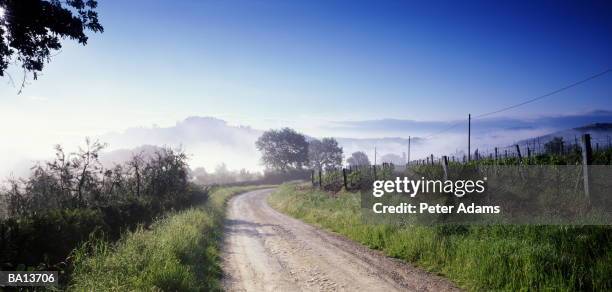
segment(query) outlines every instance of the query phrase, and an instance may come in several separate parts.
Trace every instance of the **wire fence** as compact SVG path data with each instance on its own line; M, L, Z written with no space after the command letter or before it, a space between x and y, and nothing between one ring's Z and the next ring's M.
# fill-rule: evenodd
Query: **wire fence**
M609 137L603 138L593 138L588 134L584 134L580 138L576 136L573 140L569 141L563 140L555 140L556 136L545 142L538 139L533 139L517 144L507 146L484 148L486 149L475 149L471 155L447 155L449 161L455 163L467 163L471 161L494 160L492 161L514 160L521 161L527 157L526 163L531 163L546 162L547 159L542 160L541 158L549 158L553 156L569 158L575 156L573 160L577 160L582 152L583 144L582 137L588 135L590 140L589 146L593 151L598 152L604 151L612 149L612 142ZM444 155L436 156L432 154L428 157L410 161L409 164L413 165L436 164L440 164ZM580 161L574 161L575 164ZM564 159L569 161L570 159Z
M449 165L466 165L470 164L495 165L515 165L519 166L536 165L610 165L612 161L612 145L609 139L596 138L592 139L590 134L583 134L580 138L576 137L575 141L551 140L544 143L536 139L524 143L501 147L494 147L492 151L481 151L477 148L471 157L464 156L436 156L432 154L424 159L413 160L404 165L397 165L390 163L383 163L379 165L366 165L350 166L341 168L315 169L311 170L311 182L313 187L332 192L337 192L344 188L349 191L370 187L375 180L390 179L399 173L408 170L413 167L426 166L440 166L445 172Z

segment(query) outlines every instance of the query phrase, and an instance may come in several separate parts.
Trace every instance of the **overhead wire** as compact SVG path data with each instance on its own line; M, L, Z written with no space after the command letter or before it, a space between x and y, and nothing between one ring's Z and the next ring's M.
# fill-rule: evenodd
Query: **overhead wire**
M506 111L528 104L532 103L539 100L559 93L565 91L582 84L605 75L612 72L611 67L603 71L576 82L572 83L550 92L539 96L534 97L519 103L512 105L496 110L473 116L472 119L478 119ZM459 121L441 130L428 135L423 137L425 139L431 138L448 131L464 123L464 121Z

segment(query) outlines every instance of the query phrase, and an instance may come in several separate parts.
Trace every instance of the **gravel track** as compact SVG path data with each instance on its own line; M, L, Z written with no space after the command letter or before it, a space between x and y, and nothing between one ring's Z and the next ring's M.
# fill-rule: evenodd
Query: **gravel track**
M280 213L267 205L266 198L273 190L268 189L249 192L232 198L228 204L228 211L225 228L225 243L223 249L224 288L228 291L459 291L456 287L446 279L431 274L395 259L388 258L378 251L374 251L341 236L322 230Z

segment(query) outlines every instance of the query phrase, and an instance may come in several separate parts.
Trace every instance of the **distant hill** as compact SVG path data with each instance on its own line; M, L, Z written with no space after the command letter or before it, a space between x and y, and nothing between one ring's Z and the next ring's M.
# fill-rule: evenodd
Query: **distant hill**
M612 123L592 123L584 126L558 131L548 134L532 138L522 140L517 143L522 146L525 145L533 145L534 141L538 141L542 145L547 142L556 137L560 137L568 143L573 144L580 141L582 135L587 133L591 135L592 144L594 148L597 143L602 146L608 146L612 145Z
M582 127L576 128L577 130L586 132L591 131L612 131L612 123L596 123Z

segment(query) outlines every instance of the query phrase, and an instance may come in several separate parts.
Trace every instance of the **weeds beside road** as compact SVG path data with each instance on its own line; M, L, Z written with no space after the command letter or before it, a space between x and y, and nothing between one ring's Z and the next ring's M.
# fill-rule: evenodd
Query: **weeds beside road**
M151 290L160 289L166 291L203 291L220 290L219 246L222 230L226 202L232 195L264 187L243 187L221 188L213 191L204 205L169 215L157 221L147 230L141 228L135 231L125 234L120 241L114 244L102 241L93 240L82 246L75 254L75 268L71 290L86 291L116 291Z
M269 197L269 204L278 210L309 223L337 232L372 248L382 250L389 256L401 259L445 276L464 288L471 290L559 290L564 291L583 290L604 291L612 289L612 229L608 226L542 226L508 225L472 226L459 225L449 226L394 226L365 224L360 218L360 194L342 191L334 195L305 186L284 185Z

